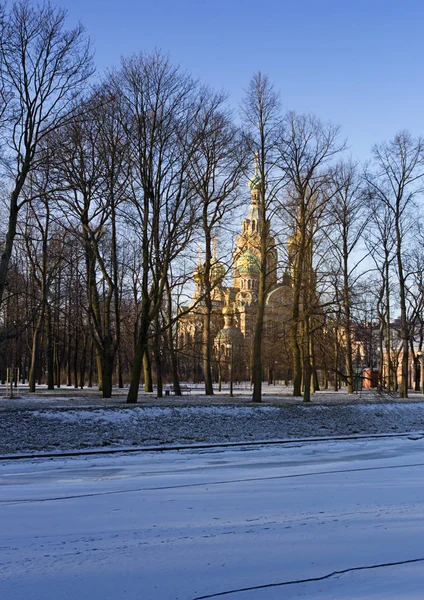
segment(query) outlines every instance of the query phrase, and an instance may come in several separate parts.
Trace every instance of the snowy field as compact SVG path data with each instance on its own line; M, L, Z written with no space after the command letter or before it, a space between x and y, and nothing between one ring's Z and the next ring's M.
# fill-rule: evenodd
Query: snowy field
M158 400L154 405L143 404L132 406L121 404L81 404L81 399L75 400L73 404L62 398L33 398L0 404L0 454L44 452L59 452L65 450L100 448L112 448L230 442L366 434L393 433L424 431L424 403L415 401L368 402L358 401L302 404L302 402L256 405L244 398L245 404L235 403L229 398L221 398L221 404L212 404L210 398L196 399L170 400L174 403L164 404Z
M413 436L380 440L331 441L238 449L168 452L76 458L34 459L0 462L1 503L0 508L1 556L0 597L9 600L175 600L225 597L233 600L350 599L385 600L422 599L424 595L424 437Z

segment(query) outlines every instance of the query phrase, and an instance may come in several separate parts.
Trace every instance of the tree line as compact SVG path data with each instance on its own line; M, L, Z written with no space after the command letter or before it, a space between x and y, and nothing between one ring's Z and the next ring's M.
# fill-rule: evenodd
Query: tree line
M215 285L213 239L218 236L220 260L231 273L231 252L226 250L235 218L246 203L246 179L251 175L253 156L257 156L261 221L257 310L251 353L253 401L261 401L265 353L264 320L270 267L268 237L272 226L279 252L278 277L290 281L289 317L275 343L286 351L288 376L293 382L294 394L307 400L318 385L317 371L331 372L335 387L343 380L352 393L358 353L370 365L376 359L388 390L397 390L400 369L400 395L407 397L411 354L418 373L423 341L422 275L423 271L421 208L424 159L422 139L404 131L372 149L372 159L364 166L350 159L340 129L315 117L284 110L278 93L263 73L253 74L238 114L228 109L228 98L195 80L161 52L141 53L122 59L120 66L102 77L95 77L92 49L83 27L68 28L65 12L48 4L38 5L26 0L0 6L0 113L2 210L0 272L0 350L2 379L7 367L18 367L34 392L37 382L46 382L49 389L65 384L80 387L97 384L106 398L111 397L113 385L129 385L127 402L136 403L141 379L150 391L154 372L158 396L162 395L163 381L171 381L177 394L181 378L195 375L188 358L199 349L178 347L178 323L187 313L202 304L201 374L207 394L213 394L213 350L211 326ZM188 292L199 245L202 249L202 295L189 305L182 300Z

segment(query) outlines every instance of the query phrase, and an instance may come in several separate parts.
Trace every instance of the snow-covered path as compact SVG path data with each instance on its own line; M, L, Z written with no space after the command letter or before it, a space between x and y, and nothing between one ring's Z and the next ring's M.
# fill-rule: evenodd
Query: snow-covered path
M323 442L230 450L193 451L29 461L0 463L0 597L9 600L158 600L212 598L269 600L282 599L423 599L424 593L424 439L394 439L341 442Z

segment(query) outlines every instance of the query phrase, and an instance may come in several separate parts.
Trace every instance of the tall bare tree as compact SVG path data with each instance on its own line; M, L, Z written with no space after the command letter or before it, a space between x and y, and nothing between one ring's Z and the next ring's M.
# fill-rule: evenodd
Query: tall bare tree
M66 14L64 10L54 8L48 3L37 6L26 0L21 0L12 5L9 11L2 9L0 16L0 85L3 119L3 126L0 132L4 149L1 159L4 174L10 182L11 188L9 199L7 232L0 259L0 303L2 302L10 259L16 234L18 215L23 205L30 200L30 195L22 196L22 191L30 172L38 167L43 157L39 152L40 145L50 133L59 128L71 118L75 110L75 101L93 72L90 45L85 36L82 25L66 30Z
M302 367L301 322L304 317L309 321L307 306L313 298L313 251L314 235L319 228L319 220L325 212L331 197L328 193L329 177L328 165L345 146L339 140L339 128L324 124L314 116L306 116L288 113L278 147L278 163L285 176L286 193L281 208L288 213L294 224L294 229L291 242L290 258L293 283L293 302L291 320L291 341L293 361L293 372L294 396L301 396ZM309 401L310 375L312 371L310 364L311 357L308 344L304 358L304 363L308 372L305 378L305 391L304 400Z
M412 211L415 199L423 190L424 164L424 142L422 138L413 138L409 132L400 132L392 141L373 147L373 153L375 172L368 172L365 176L371 195L386 208L391 216L394 228L396 265L399 290L399 298L401 321L402 353L402 370L400 392L400 396L405 399L408 395L409 329L407 314L407 302L406 298L407 276L404 267L404 255L405 247L408 236L411 232L413 222Z
M365 197L362 182L358 175L356 166L352 163L341 163L334 171L330 181L330 192L332 199L330 206L333 224L329 237L332 251L341 274L342 285L341 304L344 343L345 347L346 376L348 393L353 393L353 342L352 319L352 303L354 299L354 290L358 275L358 266L364 259L364 253L360 253L356 259L355 253L362 238L368 220L365 208Z
M391 320L393 295L393 264L396 258L395 251L395 231L392 212L383 204L375 200L372 193L367 197L369 212L369 234L366 240L368 250L379 276L379 282L376 295L376 305L379 322L380 368L382 377L388 391L397 389L397 379L392 360L392 325Z
M197 311L204 309L203 320L203 367L205 382L205 395L213 395L212 368L212 351L211 318L213 306L212 292L214 287L220 284L224 273L217 271L217 257L213 257L212 246L214 237L222 226L228 223L235 208L239 197L238 191L241 178L245 172L247 155L242 137L223 107L225 97L221 94L212 94L205 90L205 99L194 124L194 143L196 148L190 163L190 181L195 193L200 227L202 233L205 259L200 272L203 296L202 307L198 306Z
M268 214L275 194L275 185L272 179L275 157L276 142L280 128L281 120L279 110L280 106L279 97L266 75L258 72L250 80L243 106L243 112L250 138L250 145L257 158L258 164L258 180L253 184L259 188L258 203L260 217L258 228L260 236L259 259L259 277L257 297L257 305L253 344L253 353L252 376L253 390L252 401L261 403L263 370L262 363L262 347L268 270L267 257L270 251L269 242L270 222Z
M148 350L149 331L161 309L170 264L184 249L191 236L194 219L188 175L189 166L192 155L192 125L198 110L197 86L193 80L171 64L168 58L158 53L150 55L139 55L123 62L121 70L113 75L111 85L116 95L121 95L122 109L121 113L122 123L127 135L129 159L131 163L131 201L133 209L127 215L128 223L132 223L140 244L141 260L141 296L137 339L130 386L127 403L137 402L143 358Z
M111 126L109 111L93 102L87 102L85 106L85 115L75 119L64 127L57 139L56 146L58 187L61 180L63 190L59 197L62 204L64 221L79 241L85 252L87 311L91 335L97 352L99 378L101 377L103 397L107 398L111 397L114 360L118 344L115 319L116 315L115 299L116 279L116 250L115 213L122 191L122 178L119 174L115 143L109 143L103 138ZM116 159L116 172L110 173L110 164Z

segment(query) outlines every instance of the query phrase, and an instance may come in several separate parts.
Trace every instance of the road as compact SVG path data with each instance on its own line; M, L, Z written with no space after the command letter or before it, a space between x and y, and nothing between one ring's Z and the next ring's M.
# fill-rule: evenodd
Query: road
M233 600L318 599L420 599L424 597L424 439L412 435L410 439L335 441L249 448L191 451L0 462L0 597L9 600L151 600L226 598Z

